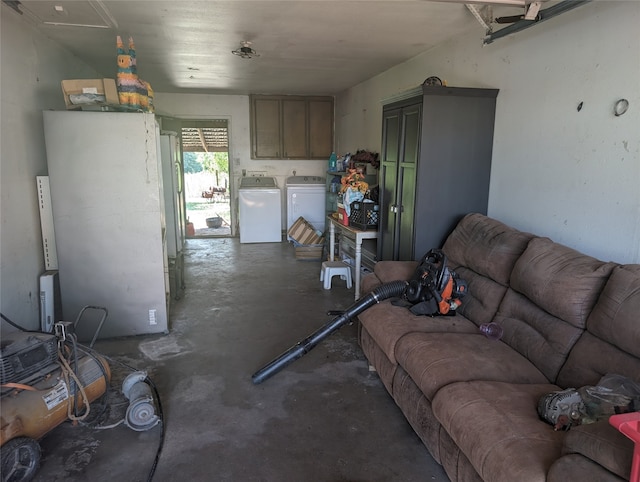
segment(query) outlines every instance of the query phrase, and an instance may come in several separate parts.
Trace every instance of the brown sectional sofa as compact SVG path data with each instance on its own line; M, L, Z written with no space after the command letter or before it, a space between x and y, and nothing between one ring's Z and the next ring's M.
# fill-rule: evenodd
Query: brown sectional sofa
M633 443L604 421L570 428L569 432L559 431L539 419L536 408L540 396L563 388L595 385L607 373L621 374L640 383L640 265L622 265L598 260L544 238L521 232L480 214L470 214L463 218L442 247L450 265L468 284L468 293L455 317L419 317L387 300L360 313L360 344L369 361L417 434L452 481L524 482L529 481L627 481L631 469ZM378 261L374 272L363 279L364 294L381 284L411 277L417 262ZM479 333L478 325L494 320L505 329L501 341L491 341Z

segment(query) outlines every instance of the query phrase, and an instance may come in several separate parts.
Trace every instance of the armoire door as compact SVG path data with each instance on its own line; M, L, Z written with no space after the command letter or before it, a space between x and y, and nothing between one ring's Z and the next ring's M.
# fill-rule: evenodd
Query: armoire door
M379 260L413 259L413 225L414 221L416 176L420 148L421 104L417 103L385 110L383 114L383 136L381 170L382 181L381 200L381 219Z
M398 165L398 180L397 184L398 200L398 205L396 209L396 222L398 226L397 246L395 259L402 260L414 260L414 225L415 221L426 222L428 220L415 220L415 198L418 161L420 153L421 121L421 115L422 105L418 104L404 108L402 112L402 127L400 149L400 161Z
M378 260L393 260L397 235L396 217L394 211L397 201L397 178L400 153L401 125L401 108L383 112L383 132L382 136L381 177L382 182L380 193L380 230L378 243L379 247Z

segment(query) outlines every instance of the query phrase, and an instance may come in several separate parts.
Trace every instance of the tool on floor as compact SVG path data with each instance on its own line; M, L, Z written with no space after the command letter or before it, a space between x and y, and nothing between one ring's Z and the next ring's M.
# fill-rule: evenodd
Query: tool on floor
M459 299L467 293L467 284L446 266L447 262L446 258L441 250L430 250L422 259L411 281L395 281L381 285L352 305L329 322L293 346L252 375L252 380L255 385L261 383L310 351L320 342L368 308L389 298L402 297L403 301L419 308L416 314L439 315L454 313L461 303Z
M122 390L125 396L130 402L126 412L124 422L126 426L136 431L146 431L154 427L160 422L160 418L155 414L154 400L151 391L150 385L146 383L147 377L147 373L142 371L136 371L126 377L122 385Z
M92 410L90 404L106 393L111 375L108 363L100 355L85 353L79 349L70 330L72 324L61 325L55 323L56 335L31 332L14 332L3 337L0 356L2 365L0 393L3 425L0 431L0 445L2 449L2 481L30 481L40 467L40 448L37 440L65 421L81 422L87 418Z
M360 300L348 308L341 314L292 347L275 359L259 370L252 377L253 384L258 384L274 375L291 363L300 358L313 349L318 343L341 327L349 322L353 318L371 306L391 297L402 295L409 284L405 281L396 281L379 286Z
M109 426L96 426L88 418L92 410L92 403L105 395L110 388L111 370L106 357L78 343L74 330L82 314L84 308L75 323L59 322L54 324L54 334L35 331L26 331L1 314L2 319L21 331L13 332L3 336L0 352L0 402L2 406L2 424L0 428L1 470L2 482L29 482L39 469L41 452L38 440L59 425L67 421L97 429L113 428L123 423L135 431L146 431L157 425L163 417L155 415L155 399L161 411L159 398L157 391L145 372L135 371L124 380L122 391L129 402L125 417L117 423ZM106 317L106 309L97 307L84 307L104 310L105 314L99 324L97 335ZM159 454L160 448L149 479L153 475ZM151 393L152 386L156 394L156 400Z

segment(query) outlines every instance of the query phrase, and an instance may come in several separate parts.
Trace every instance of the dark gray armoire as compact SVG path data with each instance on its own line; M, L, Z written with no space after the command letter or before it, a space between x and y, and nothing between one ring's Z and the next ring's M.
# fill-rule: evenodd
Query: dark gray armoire
M422 95L385 105L383 109L383 124L381 158L380 208L381 213L378 252L378 260L419 260L430 248L440 248L461 217L470 212L487 213L497 89L485 89L430 86L422 86Z

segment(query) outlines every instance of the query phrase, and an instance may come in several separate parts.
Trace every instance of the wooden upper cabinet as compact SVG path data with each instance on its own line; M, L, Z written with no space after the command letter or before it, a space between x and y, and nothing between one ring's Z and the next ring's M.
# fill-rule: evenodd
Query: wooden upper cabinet
M287 158L305 158L308 152L307 143L307 109L305 99L284 99L282 102L282 157Z
M253 159L328 159L333 149L333 97L279 96L251 95L251 151Z
M280 121L281 113L281 105L279 99L265 98L253 99L252 106L251 124L252 132L252 153L254 158L279 158L282 152L280 143L281 135L281 125Z
M309 119L309 157L313 159L328 159L333 151L333 127L334 113L333 98L327 99L311 99L308 101Z

